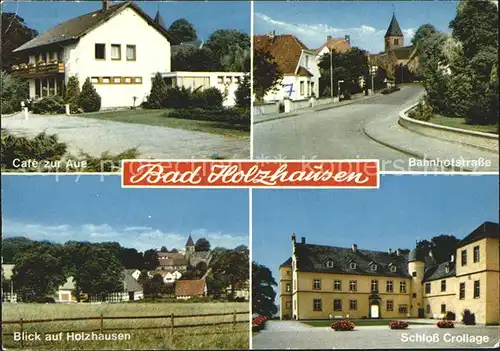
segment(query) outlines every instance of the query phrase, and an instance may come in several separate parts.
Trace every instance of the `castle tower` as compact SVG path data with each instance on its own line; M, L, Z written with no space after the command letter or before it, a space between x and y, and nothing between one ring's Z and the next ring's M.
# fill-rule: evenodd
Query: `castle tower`
M188 262L192 254L194 254L195 250L195 245L193 240L191 234L190 234L186 243L185 248L185 257Z
M420 311L420 315L422 315L424 311L423 296L423 286L422 281L424 277L425 265L425 256L421 249L416 248L411 250L408 257L408 270L411 276L410 291L411 300L409 312L412 317L419 317L419 309Z
M402 31L396 18L395 13L393 13L393 16L384 38L385 44L385 52L387 52L404 46L404 36Z

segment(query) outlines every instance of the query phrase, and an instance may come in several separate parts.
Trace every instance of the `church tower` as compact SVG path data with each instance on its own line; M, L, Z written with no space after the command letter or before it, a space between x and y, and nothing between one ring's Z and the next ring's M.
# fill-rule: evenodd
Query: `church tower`
M384 38L385 44L385 52L391 51L400 47L404 47L404 36L402 31L396 18L395 13L393 13L393 16Z
M191 234L190 234L186 244L185 247L185 257L188 262L191 256L191 255L195 253L195 245L191 236Z

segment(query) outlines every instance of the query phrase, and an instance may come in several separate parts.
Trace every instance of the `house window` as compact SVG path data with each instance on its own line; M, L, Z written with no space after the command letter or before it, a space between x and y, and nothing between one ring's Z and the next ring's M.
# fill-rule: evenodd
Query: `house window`
M334 264L333 265L333 261L327 261L326 266L329 268L333 268Z
M350 280L349 285L349 290L352 291L357 291L357 281L355 280Z
M291 309L292 305L291 301L287 301L285 305L286 310L287 309Z
M334 280L334 290L341 290L341 280Z
M128 61L135 61L136 59L136 45L127 45L126 50L126 57Z
M441 283L441 292L445 292L446 290L446 280L442 280Z
M95 84L99 83L99 77L92 77L91 79L91 83Z
M135 83L138 84L142 84L142 77L135 77L134 80Z
M417 272L415 271L413 272L412 273L412 277L417 277Z
M218 76L217 80L218 78L218 84L223 84L224 78L223 76Z
M386 292L393 292L393 281L387 281L386 284Z
M412 298L417 298L417 294L416 293L412 293Z
M406 313L408 312L408 308L407 305L399 305L398 310L399 313Z
M342 311L342 301L339 299L334 299L334 311Z
M356 269L357 266L356 263L352 262L349 264L349 268L352 269Z
M349 308L350 310L355 311L357 310L357 300L350 300L350 304Z
M113 79L113 83L118 84L122 83L121 82L121 77L114 77Z
M123 81L124 83L128 84L132 83L132 78L130 77L125 77Z
M406 283L405 281L401 281L400 284L400 293L406 293Z
M105 84L109 84L111 82L111 78L109 77L102 77L102 83Z
M441 304L441 313L444 314L446 313L446 304Z
M106 59L105 58L105 44L95 44L95 59L102 60Z
M41 83L40 79L35 79L35 95L36 97L40 97L41 95Z
M290 270L287 270L286 273L287 276L290 276L291 274Z
M121 45L119 44L112 44L111 47L111 59L114 60L121 60Z
M474 282L474 298L479 298L480 296L480 282L481 281L477 280L475 281Z
M399 45L399 39L394 39L394 45Z
M371 291L374 292L378 292L378 281L376 280L372 280L371 283Z
M480 255L479 246L475 246L474 249L473 257L474 263L475 263L479 262L480 258Z
M286 285L286 292L291 292L291 285L292 284L288 283Z
M428 305L426 307L426 313L429 313L427 314L431 313L431 307L432 306Z
M300 84L300 95L303 96L304 94L304 81L301 81Z
M313 289L316 290L320 290L321 288L321 281L319 279L315 279L313 282Z
M322 311L322 300L320 299L314 299L313 302L313 310L316 311Z
M431 283L426 283L425 286L425 292L426 294L430 294L431 292Z
M391 272L396 272L397 267L393 265L392 267L391 265Z
M461 265L464 266L467 264L467 252L466 250L462 250L461 253Z
M48 79L49 83L49 95L51 95L51 96L55 95L55 79L52 77L51 77Z
M41 81L42 97L44 97L48 96L48 83L47 78L43 78Z
M460 299L464 299L465 297L465 282L461 282L463 283L460 283L459 293L459 297Z
M305 64L306 68L309 68L309 56L305 56Z
M386 310L389 311L393 311L393 300L387 300L386 303Z
M376 264L372 264L370 267L371 271L377 271L377 265Z

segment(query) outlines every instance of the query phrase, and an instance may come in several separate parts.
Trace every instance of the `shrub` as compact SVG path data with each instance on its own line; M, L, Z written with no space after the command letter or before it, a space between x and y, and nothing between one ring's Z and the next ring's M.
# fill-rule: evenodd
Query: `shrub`
M450 320L455 321L456 319L456 314L450 311L447 311L445 318L446 320Z
M212 109L221 109L223 106L223 102L224 98L220 90L214 87L203 90L198 90L194 91L191 95L191 100L189 105L184 107L193 107L207 109L211 110Z
M246 109L234 108L227 109L210 110L196 109L178 109L174 111L170 111L164 114L165 117L180 118L196 120L200 120L218 122L225 122L235 124L250 125L250 111Z
M108 152L102 153L99 157L95 157L89 154L84 152L80 153L80 158L86 161L87 165L84 170L86 172L116 172L120 170L121 166L121 160L126 159L136 159L140 156L136 148L132 148L125 151L119 154L113 155Z
M174 87L166 89L164 101L162 107L169 108L188 108L192 106L192 93L190 89L183 87L174 86Z
M159 72L157 72L153 80L152 87L146 103L144 107L152 109L159 109L166 106L164 106L167 93L167 86L164 80Z
M394 320L389 323L390 330L391 329L404 329L408 328L408 323L404 321L396 320Z
M64 98L65 103L70 105L70 113L80 113L81 111L79 105L79 97L80 93L79 82L78 77L74 76L70 76L68 80L65 93Z
M433 108L425 101L420 101L414 110L413 110L408 113L408 117L419 120L425 121L429 121L432 117L434 113L433 112Z
M442 321L438 321L436 325L440 328L454 328L454 323L453 321L445 320L440 320Z
M462 313L462 323L466 325L474 325L476 324L475 319L475 314L473 313L468 309L464 309L464 310Z
M354 329L355 325L353 322L343 320L341 321L333 322L330 327L336 331L351 331Z
M65 104L63 98L59 96L49 96L33 103L32 108L33 113L38 114L57 114L65 112Z
M250 82L250 78L248 74L246 74L241 81L240 84L235 92L235 98L236 106L242 108L250 108L251 97L250 95L251 89Z
M89 78L87 78L82 86L82 90L78 98L78 104L82 108L84 112L95 112L100 110L101 106L101 98L93 86Z
M43 160L52 161L61 159L67 150L67 145L58 141L57 135L48 135L43 132L39 134L33 139L29 139L25 137L19 137L8 134L9 133L2 129L1 150L2 168L7 169L16 169L13 164L15 159L26 160L30 159L39 161Z
M29 97L29 86L27 81L19 77L14 76L2 71L1 74L1 103L0 105L2 114L8 114L16 112L21 110L21 102L25 100Z

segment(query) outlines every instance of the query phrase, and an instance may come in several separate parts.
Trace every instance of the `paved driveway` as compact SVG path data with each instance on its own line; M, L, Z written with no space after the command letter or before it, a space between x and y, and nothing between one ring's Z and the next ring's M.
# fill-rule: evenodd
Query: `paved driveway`
M107 151L114 155L131 148L137 147L141 158L169 158L173 159L208 158L213 158L212 155L217 154L224 158L233 159L239 158L248 159L250 155L250 144L249 139L241 139L194 131L130 123L126 123L72 116L50 116L30 115L29 119L24 119L20 114L1 119L2 127L14 134L32 137L45 130L49 134L57 134L61 141L68 143L68 151L77 157L82 150L94 156L98 156L103 152Z
M412 325L406 330L391 330L386 326L371 326L359 327L350 332L336 332L327 327L317 327L299 326L300 322L293 322L267 321L266 329L254 335L252 341L253 349L326 349L345 348L370 349L377 348L381 349L402 348L481 348L497 346L500 340L500 327L472 327L458 326L453 329L440 329L433 325ZM476 342L479 337L483 338L487 337L490 341L480 343Z

